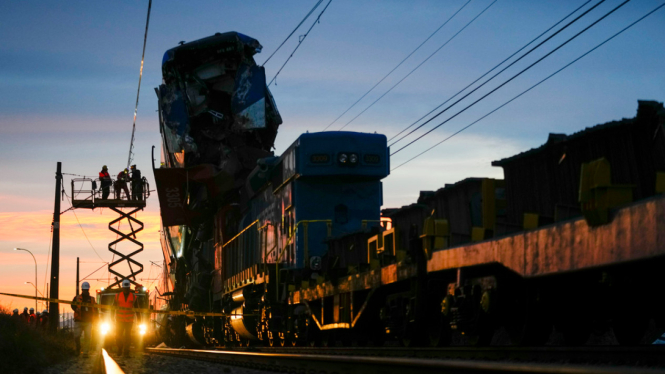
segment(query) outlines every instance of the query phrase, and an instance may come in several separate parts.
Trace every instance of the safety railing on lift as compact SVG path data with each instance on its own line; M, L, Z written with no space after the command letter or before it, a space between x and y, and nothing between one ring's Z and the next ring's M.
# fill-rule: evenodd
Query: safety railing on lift
M124 182L116 180L110 180L103 184L99 178L73 178L71 181L71 187L72 205L76 208L88 208L116 206L145 206L145 202L150 195L150 185L145 177L138 182L128 181Z

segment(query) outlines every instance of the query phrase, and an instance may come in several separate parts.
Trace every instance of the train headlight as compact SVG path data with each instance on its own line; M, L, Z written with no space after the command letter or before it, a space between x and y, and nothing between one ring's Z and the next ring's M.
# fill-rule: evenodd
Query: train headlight
M350 154L349 156L349 160L351 164L356 164L358 161L358 155L356 154Z
M348 161L348 155L345 153L340 153L338 157L338 161L342 164L346 164Z
M140 324L139 327L139 334L141 335L145 335L147 330L147 328L146 324Z
M103 336L107 334L110 330L110 324L108 323L102 323L100 327L100 331Z

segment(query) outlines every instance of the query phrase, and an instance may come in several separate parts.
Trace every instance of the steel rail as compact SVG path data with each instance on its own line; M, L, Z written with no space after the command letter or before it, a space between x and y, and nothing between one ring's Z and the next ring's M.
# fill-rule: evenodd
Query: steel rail
M124 372L114 360L110 356L105 349L102 348L100 353L99 358L95 364L92 371L95 374L124 374Z
M419 371L419 374L430 373L466 374L473 373L540 373L544 374L555 373L578 374L653 373L665 373L665 370L653 369L639 367L579 366L564 364L522 363L510 362L428 359L424 358L386 357L346 355L284 353L272 353L262 352L153 348L148 348L145 353L166 355L264 370L283 372L350 373L399 373Z
M498 360L550 362L583 363L628 364L637 363L665 368L665 346L635 346L631 347L617 346L589 346L573 347L557 346L535 347L502 346L486 347L478 347L458 346L435 348L375 347L263 347L233 348L232 351L243 352L282 353L301 354L340 355L356 355L380 357L427 358L477 360Z

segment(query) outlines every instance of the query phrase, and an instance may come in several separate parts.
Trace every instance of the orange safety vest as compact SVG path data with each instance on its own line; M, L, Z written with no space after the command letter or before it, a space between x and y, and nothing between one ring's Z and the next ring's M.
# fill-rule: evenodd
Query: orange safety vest
M120 307L133 308L134 306L135 297L134 293L130 292L127 296L127 298L124 297L124 293L122 292L115 295L115 304ZM116 310L116 322L134 322L134 312L126 310Z
M82 306L77 306L76 310L74 310L74 321L79 322L81 322L82 318L82 312L81 308L87 308ZM75 301L80 302L84 302L83 299L83 295L81 294L74 298ZM90 295L88 303L92 304L96 304L94 297ZM92 309L91 314L92 312L92 319L94 322L96 314L96 313L95 309ZM89 321L84 321L87 322Z

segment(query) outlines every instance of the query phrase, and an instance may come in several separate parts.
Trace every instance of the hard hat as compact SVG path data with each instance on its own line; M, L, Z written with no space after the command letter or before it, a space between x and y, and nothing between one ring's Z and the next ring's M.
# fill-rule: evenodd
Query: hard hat
M18 313L19 312L19 308L18 310L17 308L13 310L14 313Z
M125 167L124 172L128 172L128 169L126 168Z
M103 165L102 170L108 169L107 165Z
M81 286L81 289L84 290L89 290L90 288L90 286L88 282L83 282Z
M122 288L129 288L130 286L131 285L129 280L126 279L122 281Z
M46 309L42 311L42 314L45 314L46 313L47 315L48 311L47 309Z
M28 311L28 308L26 307L24 307L24 311Z
M135 163L134 165L131 165L131 169L135 169L136 167Z
M29 310L31 313L34 312L34 308L30 308Z
M36 313L37 315L41 315L41 312L37 311Z

